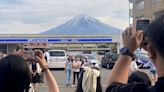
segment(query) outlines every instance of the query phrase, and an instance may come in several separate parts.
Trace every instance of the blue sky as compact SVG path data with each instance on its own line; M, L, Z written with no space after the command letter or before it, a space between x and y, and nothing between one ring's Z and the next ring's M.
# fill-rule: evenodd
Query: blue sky
M20 34L27 33L37 33L42 32L57 26L74 17L80 14L86 14L96 18L103 22L107 24L112 25L118 28L123 29L127 26L128 26L128 0L0 0L0 33L5 33L10 34L15 33L13 34L22 33Z

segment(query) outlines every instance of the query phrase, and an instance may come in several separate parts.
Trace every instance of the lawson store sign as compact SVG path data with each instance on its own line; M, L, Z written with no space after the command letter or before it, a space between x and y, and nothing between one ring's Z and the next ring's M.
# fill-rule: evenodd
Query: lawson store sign
M104 43L112 42L112 38L0 38L0 43L103 43L106 42Z

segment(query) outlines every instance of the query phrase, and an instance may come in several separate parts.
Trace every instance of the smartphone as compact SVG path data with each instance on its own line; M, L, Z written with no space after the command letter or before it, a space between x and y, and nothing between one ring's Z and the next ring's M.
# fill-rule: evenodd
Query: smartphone
M39 56L40 54L40 52L39 51L35 51L35 56Z
M150 23L150 20L146 19L140 19L142 20L137 20L136 27L137 32L138 31L143 30L141 31L146 31Z
M150 23L150 20L146 19L140 19L142 20L137 20L136 26L136 30L139 31L143 31L144 33L143 40L141 44L140 49L143 48L147 47L147 43L146 38L147 36L145 32L147 29Z

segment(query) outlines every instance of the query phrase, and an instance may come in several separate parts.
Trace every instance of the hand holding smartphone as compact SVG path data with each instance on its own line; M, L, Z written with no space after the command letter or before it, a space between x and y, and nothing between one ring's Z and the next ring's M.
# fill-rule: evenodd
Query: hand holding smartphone
M38 51L35 51L35 56L40 56L41 55L40 51L36 50Z
M146 19L140 19L142 20L137 20L136 27L136 31L143 31L144 35L143 40L141 44L140 48L144 48L143 49L147 50L147 37L145 32L147 29L150 23L150 20Z
M34 53L35 58L36 58L35 60L38 64L38 60L36 57L37 56L41 58L42 56L41 55L42 53L38 50L37 49Z
M42 69L43 70L47 70L48 68L46 61L43 54L41 50L36 50L35 53L36 61L37 59Z

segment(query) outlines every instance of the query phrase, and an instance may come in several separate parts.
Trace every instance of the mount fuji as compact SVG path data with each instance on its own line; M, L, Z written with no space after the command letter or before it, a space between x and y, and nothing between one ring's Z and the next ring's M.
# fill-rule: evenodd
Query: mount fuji
M94 18L90 16L86 15L79 15L77 16L72 19L61 25L56 27L57 28L53 28L47 31L40 33L42 34L51 35L49 34L60 35L96 35L111 34L120 34L121 31L123 31L119 29L109 25L105 24Z

